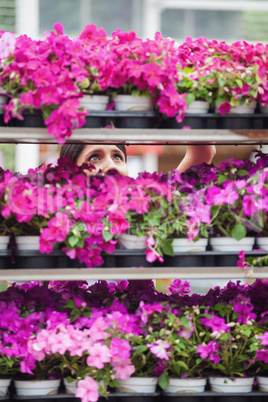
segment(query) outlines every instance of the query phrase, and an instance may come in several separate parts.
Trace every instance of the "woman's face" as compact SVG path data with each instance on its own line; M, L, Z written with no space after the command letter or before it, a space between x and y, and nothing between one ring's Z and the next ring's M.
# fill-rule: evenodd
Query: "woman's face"
M77 165L79 166L85 163L92 164L96 168L91 170L89 174L94 175L100 172L104 174L109 174L109 172L115 171L119 174L123 176L128 176L128 169L126 164L125 157L124 153L115 145L109 145L97 144L95 145L86 145L81 153L77 159Z

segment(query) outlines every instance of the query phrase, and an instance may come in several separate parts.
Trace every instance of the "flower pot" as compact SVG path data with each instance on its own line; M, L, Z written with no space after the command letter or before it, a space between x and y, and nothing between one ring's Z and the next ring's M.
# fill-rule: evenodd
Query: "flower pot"
M7 378L3 379L0 378L0 396L6 396L8 391L8 387L9 387L11 382L11 378Z
M268 392L268 377L258 376L256 377L258 385L258 389L262 392Z
M25 250L33 251L35 250L39 250L39 236L16 236L15 239L16 239L17 249L18 251Z
M7 250L8 245L9 241L9 238L11 237L7 236L0 236L0 250Z
M77 383L75 379L71 382L68 382L66 378L64 378L63 383L64 381L65 392L68 394L75 394L77 389Z
M79 98L80 103L82 107L83 107L87 110L103 111L107 109L108 104L109 100L109 96L107 95L91 95L85 94L83 98Z
M256 238L257 248L260 248L266 251L268 251L268 237L266 236L262 237L258 237Z
M254 380L254 378L241 377L237 378L223 377L209 377L209 382L211 389L213 392L234 393L247 393L252 391L253 384Z
M169 381L169 385L164 391L164 393L191 393L204 392L207 380L205 379L207 378L171 378Z
M15 380L14 383L16 391L17 396L31 396L35 395L36 396L53 395L58 393L59 388L60 384L60 379L51 380Z
M228 251L233 252L231 251L238 252L243 250L246 251L252 251L255 239L254 237L246 237L238 241L232 237L214 237L210 238L210 244L213 251Z
M71 395L75 395L77 388L77 383L76 379L72 379L74 380L70 382L69 383L65 377L63 380L63 381L66 393ZM100 385L104 386L104 382L102 381L101 380Z
M6 95L2 95L1 93L0 98L0 110L3 110L3 105L7 104L9 99Z
M116 95L113 100L114 102L115 110L120 111L148 111L153 109L152 103L150 97L143 96L123 95Z
M195 100L190 104L185 112L185 114L207 114L210 106L209 102L205 101Z
M118 243L120 248L123 249L146 249L146 241L147 237L148 236L144 235L140 237L136 235L133 235L125 233L123 234L121 234L118 238Z
M261 104L260 106L260 113L263 114L268 114L268 105L267 104L263 106Z
M156 390L157 382L158 382L157 378L151 377L131 377L125 380L119 379L117 380L120 386L117 390L118 392L135 393L154 393Z
M188 238L174 238L172 242L173 251L176 252L201 252L205 251L208 243L208 239L206 238L202 238L196 241L189 241Z
M253 114L255 110L256 106L256 102L254 102L249 105L245 103L242 105L238 105L234 107L231 108L230 113L233 114Z

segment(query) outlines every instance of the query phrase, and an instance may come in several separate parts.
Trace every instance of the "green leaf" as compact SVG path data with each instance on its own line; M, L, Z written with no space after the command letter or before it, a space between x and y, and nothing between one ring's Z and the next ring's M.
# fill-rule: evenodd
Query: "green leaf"
M131 91L131 95L135 96L139 96L140 95L140 91L138 89L134 89Z
M79 239L78 243L76 245L77 248L83 248L84 243L83 239Z
M135 351L138 353L142 353L148 350L148 347L145 345L139 345L137 346Z
M223 175L220 175L218 178L218 184L221 184L227 180L227 177Z
M68 239L68 243L72 249L73 248L76 246L80 239L77 237L73 235L71 235Z
M186 363L180 360L181 361L178 361L174 363L174 368L175 366L176 371L182 371L178 369L181 368L179 369L183 368L186 372L189 369Z
M188 93L185 99L186 99L186 104L189 106L195 99L195 95L192 93Z
M113 237L113 234L109 231L103 231L102 233L103 237L106 242L110 241Z
M247 171L242 169L243 170L240 170L236 173L240 176L245 176L249 174Z
M174 256L174 251L172 245L172 239L167 241L163 244L162 249L163 253L170 256Z
M236 82L241 89L243 88L243 84L242 80L238 79L236 79Z
M158 382L159 386L163 389L166 389L168 387L169 383L169 378L166 370L159 378Z
M231 231L231 236L237 240L239 240L243 239L246 235L247 232L245 226L240 223L237 223Z
M219 81L219 86L223 87L224 86L226 82L223 78L219 78L218 83Z

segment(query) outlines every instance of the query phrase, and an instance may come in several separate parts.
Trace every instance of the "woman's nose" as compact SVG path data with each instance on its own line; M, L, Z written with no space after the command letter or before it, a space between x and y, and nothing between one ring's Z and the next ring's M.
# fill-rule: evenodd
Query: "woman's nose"
M112 159L108 159L110 160L106 161L102 169L102 172L105 174L112 174L116 172L118 172L118 170L115 164Z

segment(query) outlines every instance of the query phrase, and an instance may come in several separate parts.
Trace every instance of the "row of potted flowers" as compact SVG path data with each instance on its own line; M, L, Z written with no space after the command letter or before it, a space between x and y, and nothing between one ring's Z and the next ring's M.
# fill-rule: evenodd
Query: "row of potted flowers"
M9 102L4 106L6 123L13 117L23 120L23 109L41 110L49 134L54 136L59 143L63 143L72 133L73 129L84 125L87 113L84 94L102 95L103 109L123 105L124 110L150 109L154 108L167 117L175 117L178 122L182 121L188 108L195 101L207 102L214 105L219 113L224 114L242 105L253 105L258 101L262 106L266 105L268 97L267 74L267 45L261 44L252 45L245 42L237 42L230 45L222 41L186 38L183 44L178 45L171 39L163 38L160 32L156 33L154 39L140 39L133 31L123 32L119 29L113 32L110 39L102 28L98 29L95 25L87 25L77 39L72 39L65 35L62 24L56 23L53 31L47 32L43 40L34 40L24 35L16 37L10 32L0 32L0 92L8 96ZM121 100L120 95L135 95L139 103L145 101L145 105L128 105L128 100Z
M253 285L229 282L224 288L216 287L204 295L190 294L190 284L177 279L170 286L168 295L156 291L151 281L120 281L116 283L99 282L91 286L84 282L51 282L48 288L39 283L26 284L19 287L15 285L0 293L0 378L14 377L16 387L23 379L33 381L23 386L29 389L32 396L36 393L31 386L34 380L64 378L67 391L72 381L76 388L72 391L85 402L98 400L99 395L107 395L113 389L130 392L137 376L138 389L133 392L148 392L141 385L148 376L152 393L157 385L165 392L203 392L208 377L212 391L219 392L251 392L254 376L258 379L260 390L268 392L267 386L263 383L267 378L268 367L267 330L267 303L268 281L257 280ZM249 383L244 390L240 388L239 380ZM193 389L192 379L199 382L197 390ZM184 379L184 385L176 384L175 379ZM227 383L230 387L225 390L220 387ZM24 391L17 390L17 395Z
M60 246L69 258L76 259L90 267L98 266L103 263L102 253L112 253L115 249L118 241L123 247L129 247L126 243L129 237L141 243L141 247L135 243L131 248L146 247L146 260L151 263L157 260L163 263L165 255L174 256L174 251L185 251L175 248L175 238L185 238L191 249L198 250L200 242L207 242L208 236L212 247L218 250L218 246L211 242L218 242L220 238L227 239L231 245L245 240L248 244L247 249L242 245L237 251L243 250L251 251L256 235L259 247L267 250L268 222L268 156L258 151L255 162L248 160L235 161L231 159L221 163L219 167L204 164L194 166L181 175L176 169L171 174L141 173L137 179L115 175L106 176L85 174L85 168L92 169L87 163L82 166L70 165L68 159L59 160L57 166L47 166L40 169L30 170L25 176L14 172L0 170L0 239L10 238L9 248L15 247L14 241L21 235L38 235L40 253L51 253L56 246Z

